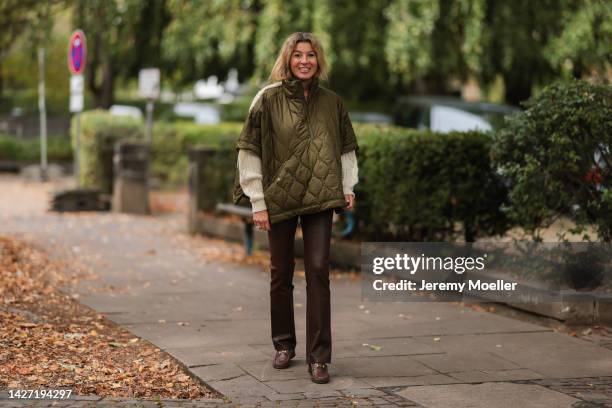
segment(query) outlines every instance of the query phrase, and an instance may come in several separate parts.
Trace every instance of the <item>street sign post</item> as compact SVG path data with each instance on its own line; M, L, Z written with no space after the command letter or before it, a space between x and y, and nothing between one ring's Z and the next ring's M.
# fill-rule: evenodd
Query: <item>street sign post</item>
M80 171L80 115L84 106L84 81L83 74L86 64L86 39L83 30L75 30L70 37L68 53L68 66L71 73L70 88L70 112L76 114L75 125L75 142L74 169L75 177L77 185L79 185Z
M146 120L146 140L150 145L152 142L152 128L153 120L154 100L158 98L160 93L160 70L156 68L149 68L140 70L139 75L139 95L142 97L147 99L146 112L147 115Z
M70 81L70 113L78 113L82 112L84 105L84 79L83 75L72 75Z
M75 30L72 34L69 41L68 64L70 72L74 75L79 75L83 73L85 68L86 62L86 42L85 35L82 30Z
M40 159L41 163L40 168L40 177L42 181L47 181L47 127L46 112L45 89L45 47L38 47L38 53L39 78L38 91L38 99L40 119Z

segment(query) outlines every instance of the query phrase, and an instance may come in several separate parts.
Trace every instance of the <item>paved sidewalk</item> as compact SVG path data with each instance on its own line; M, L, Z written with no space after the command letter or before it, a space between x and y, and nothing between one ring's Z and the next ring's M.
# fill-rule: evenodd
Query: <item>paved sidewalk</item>
M197 376L237 404L269 406L355 406L492 407L565 407L612 406L612 350L533 324L446 303L372 303L362 301L360 281L346 277L332 280L333 363L330 367L332 381L324 386L310 382L304 358L305 332L305 280L298 274L295 280L296 326L298 338L297 357L289 370L274 370L270 363L273 352L269 331L268 273L259 266L246 266L221 261L213 255L224 247L215 240L186 235L183 216L147 217L100 213L58 215L41 211L40 205L29 212L6 210L0 204L0 233L24 238L58 257L73 257L93 270L99 278L64 290L74 292L80 301L176 357ZM0 191L23 189L26 197L28 188L0 178ZM110 400L94 406L113 406ZM241 252L240 245L234 245L232 251Z

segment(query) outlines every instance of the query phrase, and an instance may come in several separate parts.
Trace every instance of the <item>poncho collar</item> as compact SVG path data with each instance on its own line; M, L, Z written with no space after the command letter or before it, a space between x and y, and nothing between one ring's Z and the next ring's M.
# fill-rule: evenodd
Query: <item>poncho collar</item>
M288 96L292 98L299 99L304 99L304 92L301 80L291 78L293 79L287 79L282 81L284 89L286 90ZM319 86L319 81L316 77L312 80L310 88L309 99L310 99L315 95L318 90Z

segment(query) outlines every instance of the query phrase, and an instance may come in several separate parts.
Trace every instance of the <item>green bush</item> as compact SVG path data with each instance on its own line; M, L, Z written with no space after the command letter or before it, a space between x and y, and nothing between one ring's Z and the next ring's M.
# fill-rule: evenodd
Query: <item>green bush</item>
M104 192L111 193L113 180L113 149L116 141L130 139L138 140L143 138L144 130L144 125L141 121L128 117L114 116L103 110L94 110L81 113L80 136L80 163L79 186L99 189ZM73 147L76 149L75 116L72 122L71 133Z
M526 103L524 112L514 115L496 136L493 148L493 157L510 186L507 212L513 221L517 222L539 240L539 228L548 226L560 215L569 216L577 225L567 232L584 233L588 225L596 225L599 238L609 242L612 238L612 136L612 87L592 84L575 80L568 83L558 83L547 88Z
M35 163L40 161L40 139L23 139L8 135L4 135L0 134L0 160L28 163ZM72 160L72 150L69 137L51 136L47 142L47 158L49 162L68 162Z
M356 128L359 137L360 151L358 155L360 180L356 188L357 203L356 214L360 222L360 237L370 240L428 241L455 240L461 233L466 241L473 241L479 236L502 234L507 228L506 218L499 208L505 201L505 189L492 167L489 156L491 141L490 135L477 132L438 134L429 132L387 127L360 126Z
M166 184L173 185L186 184L188 174L188 160L187 153L189 148L198 145L206 145L225 149L233 147L242 127L242 123L222 123L218 125L200 125L189 122L166 123L160 122L155 124L153 134L153 159L151 167L152 175Z
M244 122L248 114L249 108L253 98L255 95L247 97L241 97L236 99L228 104L221 105L221 120L225 122Z

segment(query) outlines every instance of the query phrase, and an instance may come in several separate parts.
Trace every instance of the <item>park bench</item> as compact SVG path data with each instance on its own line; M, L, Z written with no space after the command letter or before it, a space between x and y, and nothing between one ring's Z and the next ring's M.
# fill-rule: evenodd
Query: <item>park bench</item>
M244 223L244 239L246 254L251 256L253 247L253 234L252 211L250 207L239 206L227 203L217 203L215 208L217 212L222 213L226 213L240 216Z

